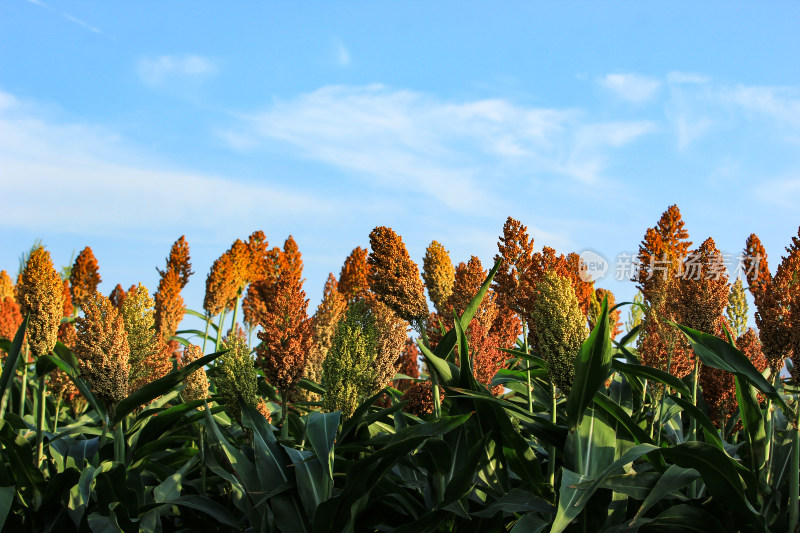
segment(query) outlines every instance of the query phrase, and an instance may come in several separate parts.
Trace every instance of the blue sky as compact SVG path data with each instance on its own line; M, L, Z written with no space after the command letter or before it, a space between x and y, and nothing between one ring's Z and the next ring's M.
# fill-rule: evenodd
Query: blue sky
M262 228L273 246L292 234L304 255L311 309L318 303L328 271L337 274L346 255L357 245L366 246L371 228L385 224L400 232L417 262L432 239L442 241L456 263L476 254L489 265L505 218L512 215L527 225L538 246L550 245L565 253L590 248L614 260L619 252L635 252L644 233L670 204L678 204L695 245L712 235L723 252L738 254L751 231L762 237L773 267L800 223L800 70L796 24L800 14L798 3L610 2L82 2L7 0L0 5L0 238L0 268L16 273L20 254L40 237L60 266L88 244L100 262L103 292L140 281L153 290L171 243L184 233L191 247L195 274L183 294L189 308L200 309L209 265L237 239ZM608 278L598 283L628 300L634 285Z

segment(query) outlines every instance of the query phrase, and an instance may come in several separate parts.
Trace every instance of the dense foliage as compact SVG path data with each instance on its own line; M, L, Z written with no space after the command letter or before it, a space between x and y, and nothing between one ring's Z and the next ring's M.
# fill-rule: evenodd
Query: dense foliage
M800 356L800 234L773 276L757 236L746 240L744 277L755 299L759 332L748 328L743 283L730 283L711 238L693 251L677 207L672 206L642 240L636 279L641 292L634 303L613 304L613 295L583 278L580 257L546 248L537 253L525 227L511 218L504 226L494 267L487 273L476 256L457 266L436 240L428 247L421 274L398 234L383 226L370 234L371 251L356 247L337 278L328 277L323 301L311 317L302 287L302 257L292 237L271 250L262 231L236 243L211 266L202 313L185 308L180 292L192 275L188 245L182 236L173 247L153 298L142 285L115 289L108 298L97 292L99 266L87 247L62 281L43 247L33 247L16 286L5 271L0 272L0 396L0 521L3 531L279 531L283 532L588 531L798 531L800 444L796 381L779 377L785 358L791 377L800 375L793 361ZM202 320L203 329L177 330L185 313ZM625 334L619 320L622 305L632 305ZM425 289L435 309L427 308Z

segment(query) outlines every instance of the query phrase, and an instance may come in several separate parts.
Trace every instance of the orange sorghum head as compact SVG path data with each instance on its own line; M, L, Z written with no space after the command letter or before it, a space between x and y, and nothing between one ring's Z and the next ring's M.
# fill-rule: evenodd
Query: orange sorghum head
M0 300L0 338L12 341L22 321L22 317L20 311L19 306L12 298L8 296ZM2 350L0 350L0 360L4 361L7 354Z
M0 272L0 301L10 297L12 300L16 301L15 296L15 291L13 282L5 269Z
M351 300L355 298L363 298L369 290L369 266L367 260L369 251L359 246L355 248L345 260L341 270L338 285L338 291L344 296L346 300Z
M370 244L372 251L368 257L370 288L382 302L389 306L399 317L409 322L414 323L429 316L424 293L424 289L417 265L412 261L402 240L393 230L387 227L377 227L370 234Z
M76 339L76 334L74 324L70 322L64 322L59 325L57 337L59 341L70 348L73 346ZM62 286L63 301L62 312L63 317L71 317L73 313L73 309L69 281L65 279Z
M372 391L377 391L389 385L392 379L397 372L399 361L407 336L408 324L400 318L385 304L381 302L373 295L369 294L365 300L375 318L376 341L375 346L376 352L375 359L372 365L374 370L374 380L372 386Z
M171 352L166 343L155 326L155 312L153 308L155 303L145 286L139 284L130 289L127 293L120 310L124 323L130 352L129 361L129 381L132 389L136 390L158 378L162 377L172 370L172 363L169 359Z
M166 270L175 270L178 274L180 281L181 289L187 285L189 278L193 273L191 270L190 255L190 250L185 238L185 236L181 236L173 245L170 251L170 254L166 260L167 265ZM157 269L162 278L165 274L165 271Z
M167 270L159 283L158 289L154 296L155 302L155 328L165 341L169 341L175 334L184 316L184 302L180 293L181 289L180 277L177 271L171 270Z
M495 276L493 286L499 297L503 301L502 305L507 306L518 313L522 312L518 299L517 291L520 280L526 271L530 268L533 255L533 247L534 239L528 235L526 226L509 216L503 227L503 235L499 238L498 247L498 253L495 257L495 261L502 258L503 262Z
M402 396L401 401L407 402L403 410L419 417L433 413L433 399L432 384L428 381L423 382L414 382ZM445 396L440 388L441 400Z
M82 308L86 299L96 291L101 279L99 274L97 261L90 247L85 247L79 254L74 262L70 276L70 283L72 294L72 299L73 305Z
M63 306L63 284L58 272L54 269L49 253L42 246L32 251L21 277L21 281L19 285L19 297L20 311L23 316L30 314L27 332L28 343L32 352L36 356L48 354L55 347Z
M683 325L714 335L722 335L721 322L724 311L728 303L728 296L730 288L722 254L717 249L713 240L709 237L702 245L685 259L683 266L683 276L679 284L679 308L676 312L678 318Z

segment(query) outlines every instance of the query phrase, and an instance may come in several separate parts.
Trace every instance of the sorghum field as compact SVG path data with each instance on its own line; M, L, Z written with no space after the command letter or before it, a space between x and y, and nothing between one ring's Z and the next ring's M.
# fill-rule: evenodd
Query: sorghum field
M730 279L712 238L693 244L674 205L643 236L634 281L640 290L634 302L615 303L614 295L583 280L581 257L547 248L537 252L525 226L510 217L501 231L496 257L453 265L444 244L432 242L420 264L413 262L400 236L385 226L369 234L370 249L357 248L325 283L324 300L313 310L303 289L301 252L292 238L272 249L261 231L233 243L208 272L204 302L184 302L180 292L192 277L189 244L181 236L171 250L154 292L141 285L117 287L107 296L96 291L102 273L90 248L83 249L71 267L59 274L43 246L31 248L18 279L0 272L0 349L3 357L0 439L0 519L4 531L72 531L435 532L794 531L798 530L800 455L797 382L800 378L800 235L789 240L785 257L770 264L756 234L744 240L744 281ZM747 327L747 290L756 304L756 329ZM185 314L202 328L179 330Z

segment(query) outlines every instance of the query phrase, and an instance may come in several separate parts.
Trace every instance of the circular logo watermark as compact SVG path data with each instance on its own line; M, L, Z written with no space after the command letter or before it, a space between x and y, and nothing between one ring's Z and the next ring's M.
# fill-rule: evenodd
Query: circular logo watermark
M586 249L578 254L583 264L580 273L581 279L585 282L593 282L604 278L607 274L609 266L607 259L599 253L590 249Z

